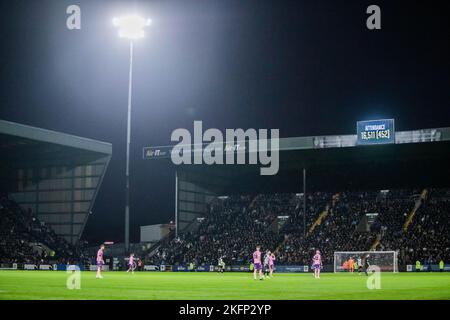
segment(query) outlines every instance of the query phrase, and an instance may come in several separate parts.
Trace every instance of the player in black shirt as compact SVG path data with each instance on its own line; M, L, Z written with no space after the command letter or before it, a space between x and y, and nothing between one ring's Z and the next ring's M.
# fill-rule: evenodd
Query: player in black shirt
M365 258L364 263L364 271L366 275L367 277L368 275L368 268L370 267L369 256L368 254Z

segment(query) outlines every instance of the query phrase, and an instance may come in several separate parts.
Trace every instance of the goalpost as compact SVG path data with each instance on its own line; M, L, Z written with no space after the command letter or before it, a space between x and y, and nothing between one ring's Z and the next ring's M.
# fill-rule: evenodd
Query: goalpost
M334 252L334 272L343 272L349 270L344 270L344 262L349 260L352 257L357 264L358 258L361 258L363 265L367 255L370 265L375 265L379 267L381 271L386 272L398 272L398 259L396 251L345 251L343 252ZM357 266L354 270L357 271Z

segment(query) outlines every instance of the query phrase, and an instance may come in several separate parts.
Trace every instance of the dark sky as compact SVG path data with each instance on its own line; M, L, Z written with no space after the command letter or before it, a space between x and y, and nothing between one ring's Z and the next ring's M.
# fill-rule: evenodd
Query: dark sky
M281 137L305 135L354 133L356 121L374 118L395 118L397 130L445 126L450 126L450 47L449 1L382 1L318 0L298 1L228 0L132 1L1 0L0 57L0 118L113 143L113 157L83 237L96 242L107 240L123 241L124 182L128 69L128 42L118 38L112 17L134 11L153 19L153 25L146 30L147 37L135 43L131 174L132 178L131 239L138 242L140 225L168 222L174 215L174 173L161 163L141 160L142 146L170 144L170 134L176 127L192 130L193 120L202 120L205 128L279 128ZM371 31L366 28L366 7L371 4L380 5L382 12L382 30ZM82 30L70 31L66 28L66 7L72 4L80 5L82 13Z

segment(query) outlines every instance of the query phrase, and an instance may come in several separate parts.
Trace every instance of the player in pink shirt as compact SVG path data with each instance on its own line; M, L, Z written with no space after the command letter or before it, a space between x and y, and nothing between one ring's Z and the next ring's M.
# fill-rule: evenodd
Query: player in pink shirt
M320 270L322 262L321 259L320 251L318 250L316 250L316 253L313 258L313 263L314 275L316 279L319 279L320 277Z
M269 256L269 273L270 271L269 275L271 279L273 276L274 266L275 258L276 260L274 253L271 253Z
M135 266L134 261L134 253L131 253L129 259L128 263L129 267L127 271L127 272L131 271L133 275L134 273Z
M102 267L103 263L104 265L103 256L103 252L105 248L104 244L103 243L100 247L100 248L97 253L97 259L96 257L97 267L97 271L96 278L103 278L103 276L101 275Z
M254 272L254 280L256 280L256 276L258 270L259 273L259 279L262 280L263 280L262 268L261 259L261 253L259 245L258 247L257 245L256 250L253 254Z

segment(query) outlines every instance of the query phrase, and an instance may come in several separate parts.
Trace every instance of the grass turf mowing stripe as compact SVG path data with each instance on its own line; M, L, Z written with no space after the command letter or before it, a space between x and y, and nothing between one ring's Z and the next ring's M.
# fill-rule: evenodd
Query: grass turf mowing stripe
M364 275L352 274L322 274L320 279L314 279L313 274L275 274L273 279L254 281L251 273L229 273L221 274L205 272L194 273L152 272L137 272L133 275L125 272L104 272L104 279L95 279L95 272L81 272L81 290L67 290L66 283L69 274L61 271L0 271L0 299L83 299L87 300L130 299L197 299L201 300L214 299L243 299L250 300L295 299L363 300L382 299L390 300L395 299L450 299L450 273L381 273L381 290L369 290L366 285L368 277Z

